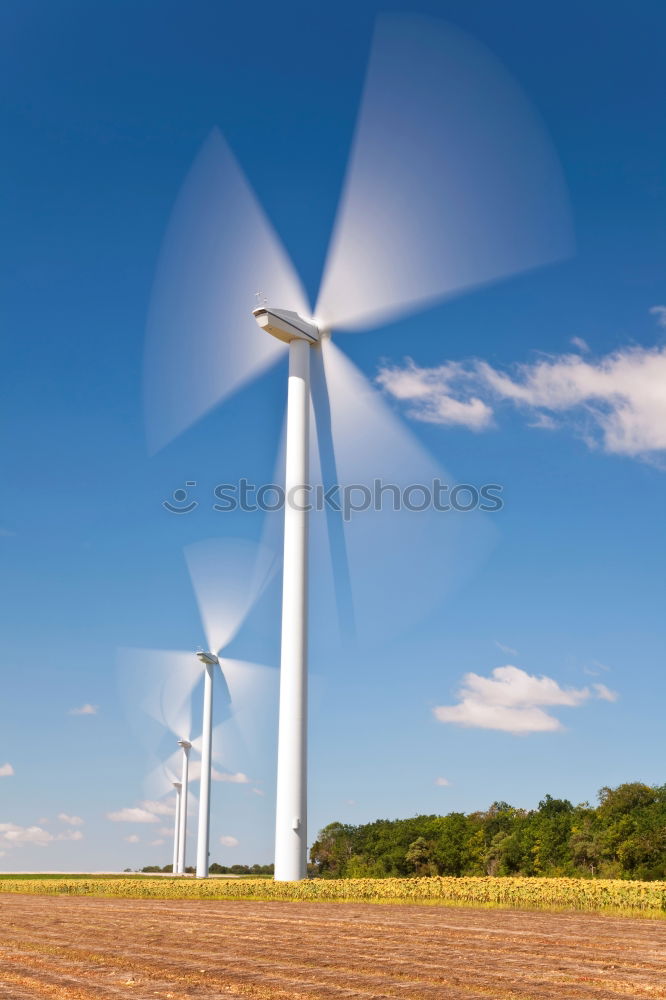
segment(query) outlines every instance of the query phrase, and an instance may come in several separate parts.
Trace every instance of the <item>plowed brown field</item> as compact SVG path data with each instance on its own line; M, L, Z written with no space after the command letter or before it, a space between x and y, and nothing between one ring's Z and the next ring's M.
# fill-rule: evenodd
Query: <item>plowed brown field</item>
M0 997L15 1000L107 1000L130 997L139 1000L238 997L261 1000L293 998L404 998L408 1000L496 1000L550 998L573 1000L609 1000L623 997L666 998L666 921L573 914L368 904L155 901L29 896L0 894Z

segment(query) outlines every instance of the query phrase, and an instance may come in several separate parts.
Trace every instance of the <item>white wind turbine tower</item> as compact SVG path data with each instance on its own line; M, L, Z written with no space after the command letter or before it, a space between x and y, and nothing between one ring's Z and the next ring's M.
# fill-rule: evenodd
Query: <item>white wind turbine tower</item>
M174 817L173 855L172 870L173 875L178 874L179 860L180 819L182 807L182 781L173 779L172 784L176 793L176 803Z
M324 483L429 483L441 470L330 338L330 333L373 328L475 288L566 257L572 248L568 200L559 164L540 120L511 78L485 47L453 27L432 18L389 13L377 23L345 182L313 316L294 268L224 139L213 131L188 175L174 210L161 255L149 319L146 362L147 425L150 448L155 451L279 359L287 342L289 357L286 488L308 484L310 401L313 405L319 461ZM451 515L414 517L383 510L347 524L328 516L327 525L334 562L338 616L355 617L359 629L385 635L429 610L475 561L480 521ZM275 877L284 881L306 875L307 596L308 513L287 504L285 515ZM258 287L268 300L253 313L269 337L252 328L249 306ZM375 593L383 585L381 608Z
M174 844L175 871L184 874L188 802L189 756L191 747L201 752L200 781L197 838L197 877L207 878L209 869L210 805L214 727L213 722L213 690L216 673L226 686L230 711L243 735L251 735L256 704L268 688L273 671L253 663L237 660L223 654L236 636L273 575L275 559L265 547L241 539L212 539L187 546L185 554L208 645L208 651L187 652L158 650L126 649L121 652L122 682L126 689L129 704L148 714L172 733L179 735L178 746L182 749L154 768L148 780L147 793L160 797L175 786L177 793ZM188 738L192 727L192 700L194 689L203 675L202 737L193 741ZM181 775L175 777L180 758Z
M186 865L187 808L189 785L189 754L192 745L189 740L183 738L177 742L182 752L181 779L180 784L181 788L179 797L181 806L178 812L178 845L177 874L184 874ZM183 802L186 806L182 807Z

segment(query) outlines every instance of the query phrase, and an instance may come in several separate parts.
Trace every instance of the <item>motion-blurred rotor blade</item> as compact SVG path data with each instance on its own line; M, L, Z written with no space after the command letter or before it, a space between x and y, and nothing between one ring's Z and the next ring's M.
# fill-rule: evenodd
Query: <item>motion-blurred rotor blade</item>
M315 503L310 519L309 540L310 563L314 570L309 609L313 634L325 639L326 644L342 642L344 646L355 638L356 629L348 550L343 519L333 504L323 504L323 497L341 481L334 447L332 413L324 361L325 349L319 347L311 350L312 430L310 436L310 476L316 490L319 483L323 489L322 503Z
M566 257L573 250L568 197L557 157L538 115L510 76L484 45L444 22L425 16L391 13L378 18L349 165L316 309L317 321L325 328L365 329L455 293Z
M174 781L180 781L181 773L182 751L178 750L169 756L166 760L160 761L153 767L147 775L144 782L144 788L147 798L151 800L159 800L174 792Z
M495 533L486 516L475 510L436 509L433 500L441 507L450 505L450 489L457 483L443 471L349 359L327 339L321 345L328 397L323 406L317 392L315 403L318 442L332 442L335 462L327 477L327 456L322 454L321 462L325 485L331 485L331 474L341 486L334 498L341 509L330 516L338 520L331 540L338 607L352 614L359 640L386 639L400 632L432 610L451 591L469 577L491 545ZM468 506L471 495L463 491L459 505ZM344 628L345 614L339 616ZM424 507L428 495L431 502Z
M251 755L242 733L235 718L230 716L213 728L212 739L212 759L213 763L212 778L216 782L244 784L248 783L248 773L251 769ZM193 741L193 748L200 753L202 741L199 737ZM197 781L199 776L199 765L195 760L194 771Z
M157 451L219 402L271 364L285 349L277 340L259 329L251 313L258 292L273 304L308 315L309 309L303 289L285 250L225 140L215 129L206 141L188 175L176 202L160 255L149 314L145 364L145 398L147 435L150 452Z
M268 741L272 745L278 706L279 670L244 661L224 658L219 662L229 691L231 701L230 705L235 729L251 759L256 759L261 747Z
M122 649L119 655L119 678L131 711L139 709L167 728L178 738L189 738L191 727L191 694L201 675L201 665L192 652L170 651L146 649Z
M231 642L241 627L252 607L273 575L276 565L275 555L265 547L248 540L232 538L217 538L195 543L186 547L185 555L210 651L217 654Z

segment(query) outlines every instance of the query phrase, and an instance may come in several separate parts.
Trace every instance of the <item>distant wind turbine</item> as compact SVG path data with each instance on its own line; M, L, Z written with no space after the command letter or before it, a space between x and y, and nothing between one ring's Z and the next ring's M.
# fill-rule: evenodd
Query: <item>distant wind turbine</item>
M216 673L221 676L229 695L229 709L244 728L251 728L253 707L273 672L269 668L224 656L224 652L236 636L274 572L274 557L265 547L241 539L213 539L187 546L185 554L197 600L209 651L188 652L157 650L127 649L121 652L122 676L130 704L141 709L178 737L179 752L155 768L150 779L150 792L160 796L175 786L177 790L177 814L174 855L177 872L184 873L188 801L189 755L192 747L201 753L199 808L197 835L197 877L208 877L210 829L210 794L212 770L213 722L213 686ZM204 682L202 736L191 741L193 690L203 675ZM180 780L176 776L179 756L181 771Z

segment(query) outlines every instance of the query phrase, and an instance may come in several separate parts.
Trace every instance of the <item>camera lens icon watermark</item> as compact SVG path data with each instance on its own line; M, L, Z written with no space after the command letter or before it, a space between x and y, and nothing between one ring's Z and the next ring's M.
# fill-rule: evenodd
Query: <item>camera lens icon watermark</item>
M162 506L171 513L177 514L190 513L199 506L199 502L193 499L189 500L188 490L181 487L174 490L171 500L162 501ZM185 487L192 488L198 486L197 481L186 481Z

